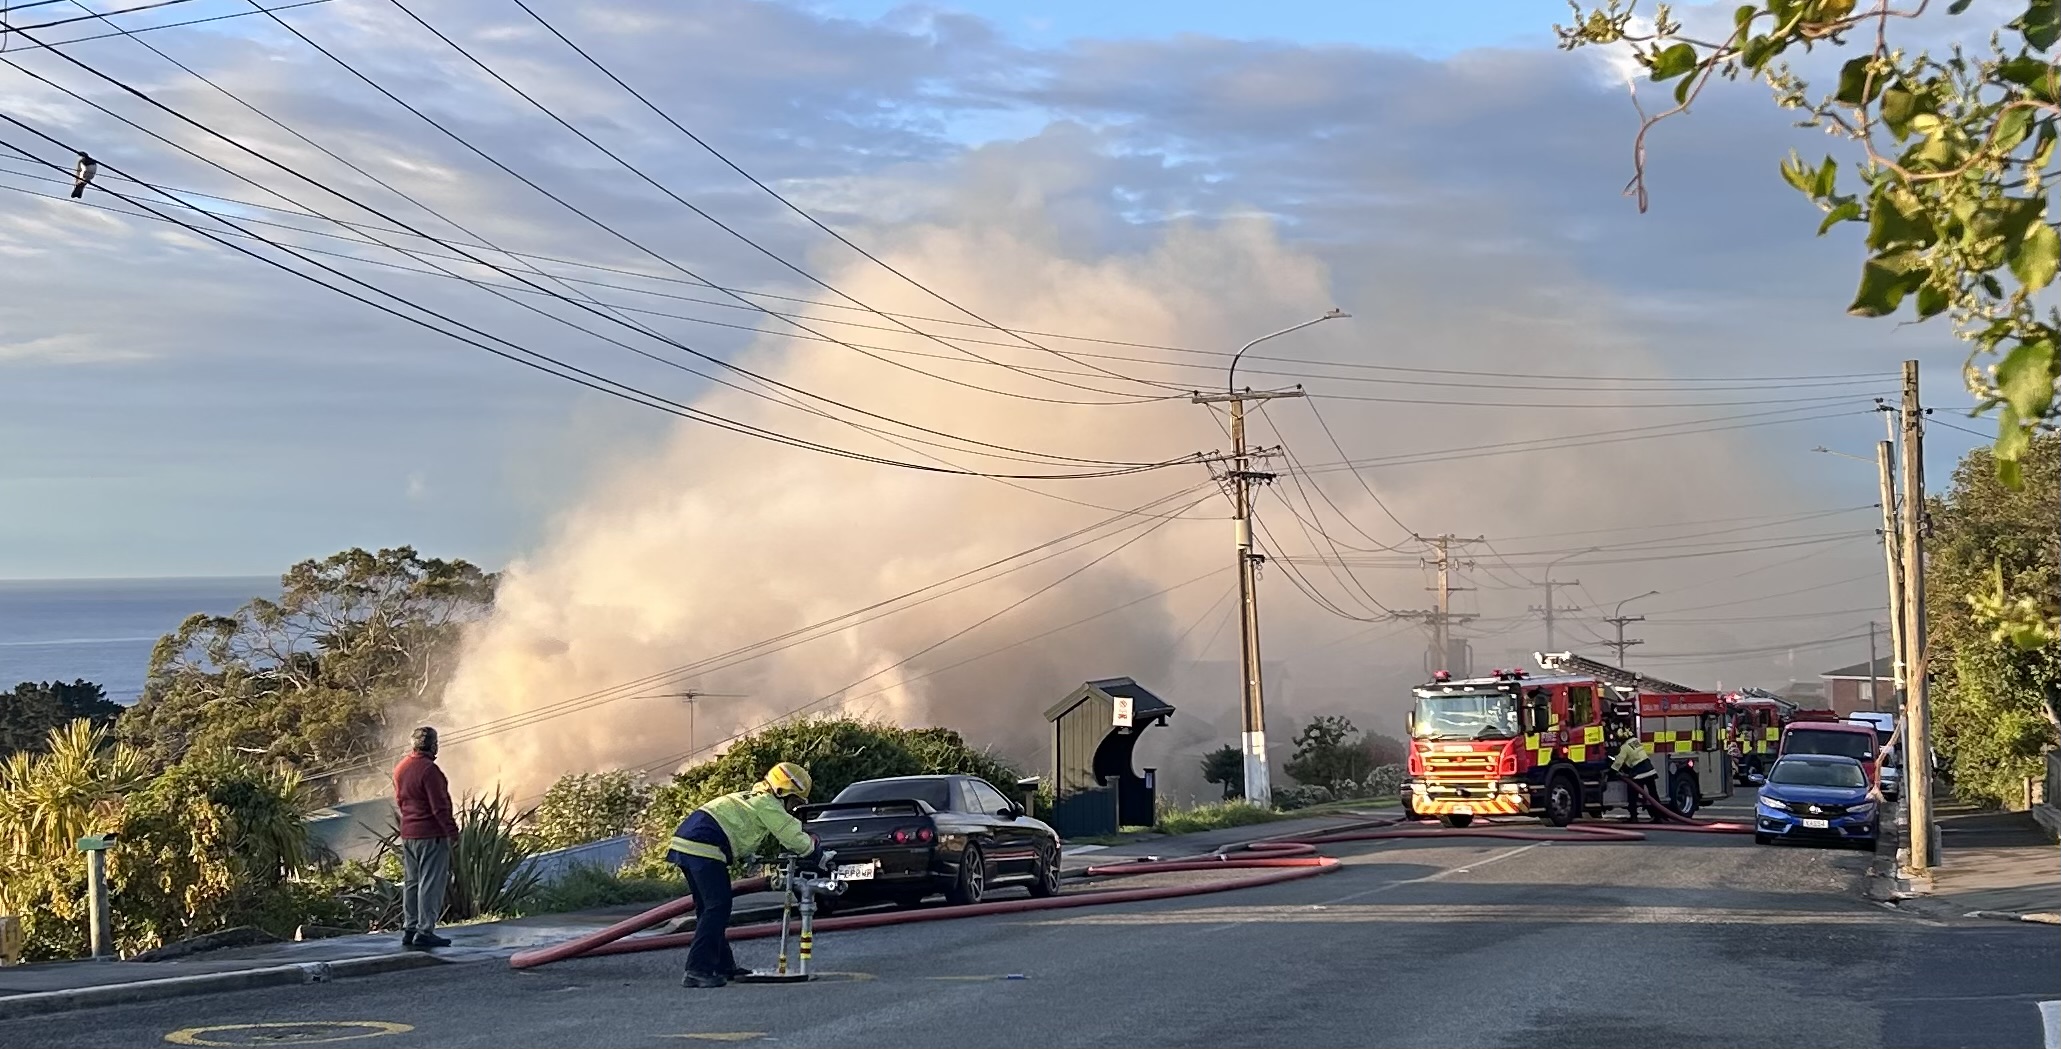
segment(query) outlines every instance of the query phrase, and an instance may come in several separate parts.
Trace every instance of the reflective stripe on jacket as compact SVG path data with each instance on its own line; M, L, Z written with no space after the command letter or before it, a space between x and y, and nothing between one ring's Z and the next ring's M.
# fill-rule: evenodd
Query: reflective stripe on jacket
M669 846L672 853L727 861L734 858L715 844L698 840L691 831L696 815L712 820L730 845L732 851L753 848L766 836L774 837L784 849L799 854L807 854L815 850L815 840L804 830L800 821L787 812L780 798L769 792L755 789L721 796L711 800L681 824Z
M1624 741L1611 765L1611 769L1628 773L1634 778L1639 779L1657 777L1657 771L1652 765L1650 757L1635 736Z

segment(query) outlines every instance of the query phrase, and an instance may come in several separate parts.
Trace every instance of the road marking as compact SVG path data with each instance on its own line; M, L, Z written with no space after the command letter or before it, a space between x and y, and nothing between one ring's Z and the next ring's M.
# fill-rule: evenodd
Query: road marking
M1102 850L1108 847L1103 845L1087 844L1066 847L1062 849L1062 855L1074 855Z
M1704 907L1629 907L1613 905L1557 905L1549 909L1516 904L1381 904L1241 906L1230 905L1169 912L1098 912L1040 921L1031 924L1069 926L1147 926L1206 925L1227 929L1247 924L1484 923L1536 925L1575 924L1788 925L1802 918L1816 924L1845 925L1902 925L1896 917L1865 911L1843 914L1803 913L1794 910L1765 908L1719 909Z
M2061 1049L2061 1000L2040 1002L2038 1006L2041 1016L2044 1029L2044 1041L2045 1049Z
M708 1032L706 1033L690 1033L666 1035L664 1037L673 1038L725 1042L741 1042L766 1037L767 1032Z
M412 1025L378 1021L305 1021L235 1024L185 1028L164 1035L164 1040L173 1044L218 1047L236 1047L283 1044L301 1045L331 1043L405 1033L415 1030ZM351 1033L323 1035L324 1030L342 1029Z
M1405 885L1433 881L1454 873L1467 872L1520 855L1550 843L1546 842L1537 842L1509 850L1475 862L1468 867L1443 869L1428 875L1389 883L1327 901L1326 904L1337 904L1359 899Z

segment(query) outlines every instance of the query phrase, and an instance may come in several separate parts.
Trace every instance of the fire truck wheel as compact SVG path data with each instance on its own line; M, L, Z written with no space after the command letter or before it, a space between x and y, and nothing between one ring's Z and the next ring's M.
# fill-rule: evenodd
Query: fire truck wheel
M1469 827L1474 817L1470 814L1449 814L1440 817L1445 826L1457 829Z
M1575 821L1579 815L1582 800L1579 782L1575 777L1564 772L1555 776L1546 787L1545 815L1547 822L1556 827L1564 827Z
M1694 773L1685 769L1678 773L1673 782L1669 806L1677 813L1685 817L1694 817L1700 805L1700 800L1694 779Z

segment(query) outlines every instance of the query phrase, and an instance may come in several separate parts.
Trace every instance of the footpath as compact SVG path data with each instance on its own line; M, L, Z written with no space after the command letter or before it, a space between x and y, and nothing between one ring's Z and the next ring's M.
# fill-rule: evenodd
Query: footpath
M439 965L504 961L518 951L565 941L609 926L659 905L646 902L576 912L438 928L453 944L428 953L401 949L397 932L384 932L216 950L158 962L85 960L0 967L0 1020L110 1005L264 987L311 983ZM1062 857L1062 877L1080 878L1090 866L1206 853L1221 847L1264 839L1322 832L1373 818L1393 818L1392 809L1278 821L1175 836L1144 832L1110 845L1066 845ZM767 892L737 897L732 919L737 925L778 919L782 894ZM692 928L692 915L657 926L652 932L667 933Z
M1944 797L1935 808L1941 863L1926 876L1912 877L1899 873L1908 870L1908 827L1901 811L1893 828L1885 827L1877 887L1870 894L1903 910L1943 919L1986 919L2061 924L2061 845L2029 812L1990 812Z

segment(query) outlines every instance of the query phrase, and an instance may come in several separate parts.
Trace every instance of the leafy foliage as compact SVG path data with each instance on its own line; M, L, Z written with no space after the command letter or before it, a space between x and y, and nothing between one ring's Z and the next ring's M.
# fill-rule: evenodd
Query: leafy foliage
M109 855L117 941L127 951L146 949L200 933L251 924L283 937L302 919L301 897L291 882L315 860L305 819L317 807L296 772L283 766L264 766L220 750L193 753L126 800L119 844Z
M1288 774L1303 784L1322 787L1337 797L1360 797L1363 784L1378 767L1399 763L1404 754L1404 745L1392 737L1362 734L1350 720L1342 716L1320 716L1308 723L1297 735L1293 755L1285 767Z
M196 749L229 748L311 770L365 757L378 749L385 717L399 703L426 707L450 676L462 627L489 609L496 577L462 560L425 559L409 547L369 552L358 548L296 565L282 576L280 598L254 600L229 616L194 615L153 650L144 696L119 722L122 736L166 764Z
M1764 81L1780 107L1802 113L1801 126L1821 128L1843 143L1854 168L1849 182L1833 155L1813 164L1792 153L1780 175L1824 212L1819 235L1847 222L1865 226L1866 255L1849 312L1864 318L1908 314L1921 321L1945 314L1971 348L1963 374L1982 411L1996 410L1998 430L1992 462L2002 478L2014 487L2034 435L2052 431L2061 413L2056 387L2061 368L2061 313L2043 296L2061 271L2061 236L2047 199L2061 136L2061 72L2050 55L2061 34L2061 5L2051 0L2016 0L2017 16L1997 27L1976 53L1955 46L1942 55L1898 46L1902 31L1929 6L1923 0L1900 7L1892 0L1758 0L1740 5L1720 41L1688 38L1666 5L1657 6L1652 33L1633 32L1634 3L1617 0L1587 11L1573 1L1574 24L1554 27L1563 48L1627 45L1657 83L1673 82L1675 107L1646 118L1635 142L1632 190L1645 210L1644 139L1653 124L1683 112L1713 77ZM2061 631L2061 599L2050 589L2028 598L1999 596L1989 607L2014 641L2033 646ZM1830 90L1814 90L1780 58L1823 45L1851 50ZM1946 13L1961 16L1970 0L1954 0Z
M491 795L467 798L457 813L460 833L451 858L452 879L446 899L445 920L464 921L487 916L517 914L534 896L541 886L541 872L528 862L534 853L520 842L517 815L498 792Z
M74 842L85 833L119 829L124 798L146 780L146 767L140 755L131 748L111 744L109 731L81 719L51 730L42 748L14 752L0 768L0 912L21 917L31 960L81 954L86 947L85 863Z
M1238 746L1228 744L1204 755L1201 760L1201 769L1205 782L1221 784L1224 800L1228 801L1244 794L1243 754Z
M2061 741L2061 641L2051 637L2031 646L2008 643L2002 629L1981 614L1979 598L1929 601L1933 716L1939 732L1939 749L1953 763L1956 791L1966 798L2001 804L2021 802L2024 779L2040 775L2042 752ZM2022 486L2014 488L1999 481L1986 450L1974 450L1956 469L1951 488L1927 507L1934 531L1929 545L1928 588L1943 594L1981 594L2001 589L2004 582L2017 591L2051 594L2061 587L2061 434L2035 436L2021 459Z
M539 889L518 911L523 914L555 914L630 903L661 900L678 897L683 891L680 881L625 876L592 864L575 864Z
M122 712L121 706L106 699L104 688L80 678L69 684L61 682L22 682L9 693L0 693L0 755L41 748L47 740L51 731L77 719L87 719L95 727L109 727Z
M827 716L777 724L736 740L722 756L687 768L656 790L641 822L642 857L625 869L656 876L664 874L663 852L676 826L704 802L723 794L750 789L774 763L793 760L808 768L814 781L813 800L826 801L853 782L884 777L933 774L966 774L980 776L1013 797L1018 771L992 754L972 748L956 731L939 727L912 729L844 716ZM741 857L763 843L732 843Z
M633 829L651 800L654 789L629 771L569 774L555 782L535 809L524 816L523 846L540 853L618 836Z
M1298 784L1286 787L1275 788L1272 793L1272 801L1275 809L1286 812L1302 809L1336 800L1336 796L1327 788L1319 785Z

